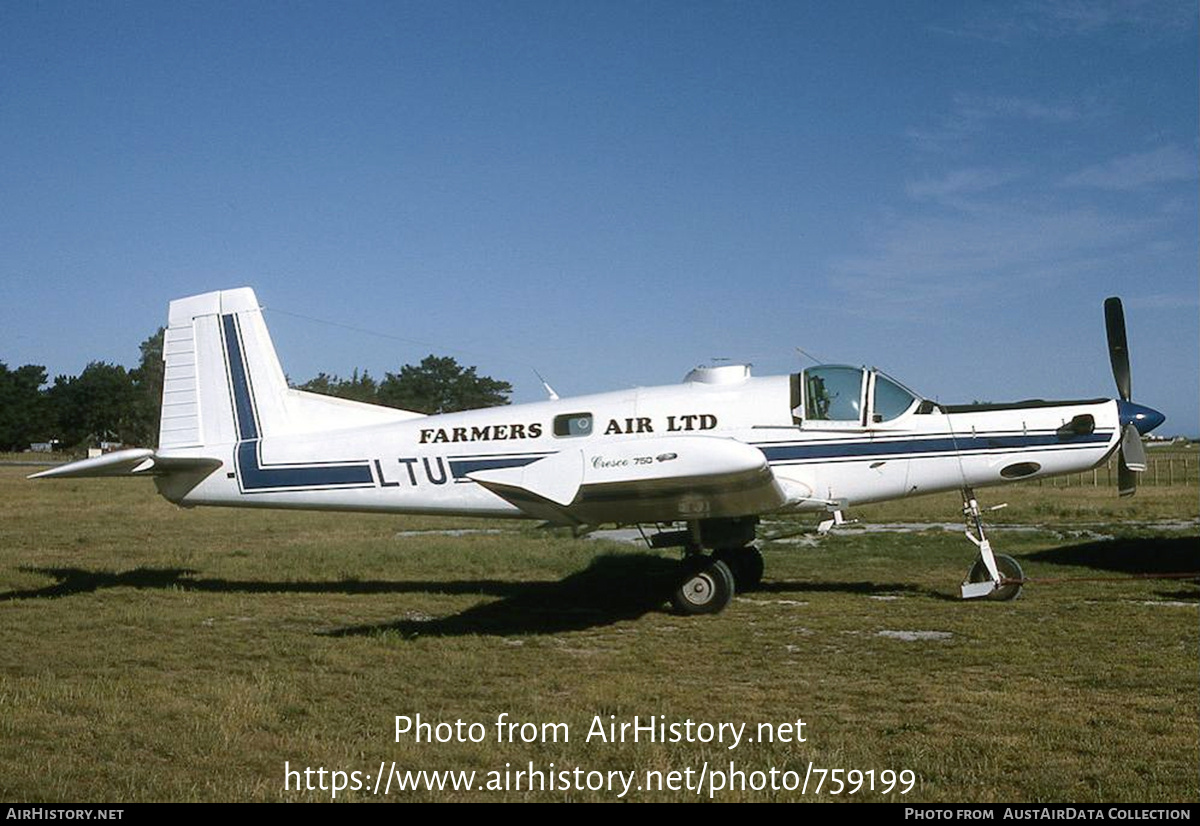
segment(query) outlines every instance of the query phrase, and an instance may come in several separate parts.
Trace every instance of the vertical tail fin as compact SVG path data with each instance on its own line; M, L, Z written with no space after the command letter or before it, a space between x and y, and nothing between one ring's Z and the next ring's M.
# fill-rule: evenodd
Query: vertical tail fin
M159 450L236 442L261 437L269 432L286 430L286 380L262 316L254 291L250 287L208 293L171 302L164 342L165 372Z
M398 422L421 417L416 413L313 394L289 388L255 294L249 287L208 293L172 301L164 341L165 370L159 449L192 448L211 445L255 442L266 437Z
M305 436L348 428L391 424L417 418L422 414L313 394L289 388L252 288L239 288L172 300L163 344L164 378L158 450L132 449L54 468L36 476L74 477L154 474L161 493L176 503L204 504L237 502L240 494L372 486L375 480L368 461L358 456L324 455L321 440ZM211 477L212 470L225 465L225 474ZM205 491L192 496L201 483Z

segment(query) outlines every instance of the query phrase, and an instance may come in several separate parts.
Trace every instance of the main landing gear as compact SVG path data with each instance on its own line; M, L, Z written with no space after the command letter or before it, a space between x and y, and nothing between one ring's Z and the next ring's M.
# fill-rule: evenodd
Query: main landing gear
M979 598L1000 601L1015 599L1021 592L1024 579L1022 569L1015 559L1007 555L993 553L990 543L985 536L980 508L971 488L965 487L962 492L964 501L963 512L967 522L966 535L979 549L980 555L973 565L961 587L961 594L964 599Z
M682 565L684 572L680 582L672 593L671 602L677 612L688 615L715 614L725 609L732 600L736 589L733 573L725 562L698 553L684 559Z
M714 614L726 609L736 592L754 590L762 581L764 562L761 552L753 544L758 517L746 517L735 519L715 519L690 522L687 530L661 533L650 538L651 547L683 546L686 554L680 564L680 576L671 596L671 604L678 613L690 615ZM704 549L712 549L712 554L706 554Z

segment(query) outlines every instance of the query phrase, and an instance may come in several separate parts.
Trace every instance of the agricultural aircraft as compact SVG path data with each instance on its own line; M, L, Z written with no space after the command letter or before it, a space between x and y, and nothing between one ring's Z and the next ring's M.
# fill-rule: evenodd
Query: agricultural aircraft
M753 377L745 364L695 368L678 384L429 416L289 388L253 290L240 287L171 301L164 341L165 374L158 448L127 449L45 470L32 478L151 475L164 498L184 507L203 505L533 518L582 530L607 523L650 525L650 546L683 548L683 560L670 601L683 614L718 613L738 590L752 589L763 576L763 558L753 543L761 515L801 510L826 513L821 531L843 523L846 507L955 489L962 492L968 537L979 550L960 591L964 598L1011 599L1019 593L1023 576L1017 561L991 551L974 488L1083 471L1118 453L1120 494L1131 495L1146 461L1141 437L1163 422L1163 414L1132 402L1123 309L1117 297L1104 302L1108 342L1119 398L949 406L926 399L875 368L822 364L779 377Z

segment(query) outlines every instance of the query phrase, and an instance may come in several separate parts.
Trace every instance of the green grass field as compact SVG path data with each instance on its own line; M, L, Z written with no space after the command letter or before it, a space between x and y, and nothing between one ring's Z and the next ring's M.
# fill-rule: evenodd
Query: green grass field
M514 771L638 772L625 800L708 800L709 791L637 789L647 778L742 769L748 786L713 793L718 800L882 800L936 802L1184 802L1198 799L1199 588L1195 579L1157 577L1200 570L1197 483L1144 488L1130 501L1105 488L1022 485L980 492L984 506L1008 501L990 535L997 548L1018 558L1032 582L1013 603L960 602L956 589L975 554L960 532L937 527L914 532L801 534L765 544L766 581L716 617L684 618L669 613L665 599L673 556L514 522L256 511L180 510L157 498L145 480L28 482L29 467L0 467L0 795L4 800L73 802L329 800L330 791L286 791L284 767L360 772L360 790L341 790L339 800L613 800L616 790L513 790ZM593 721L629 722L634 717L745 725L752 742L609 743L585 738ZM473 770L480 786L496 771L502 790L371 791L382 762L388 770ZM955 522L960 504L952 495L864 508L853 515L880 522ZM396 715L483 724L483 742L418 743L395 735ZM498 715L518 723L566 723L570 741L497 742ZM812 769L873 771L876 789L831 795L832 774L817 793ZM803 719L805 742L759 742L757 725L793 723ZM811 779L806 792L754 788L754 771ZM883 770L912 772L911 792L881 794ZM772 520L765 533L793 534L800 520Z

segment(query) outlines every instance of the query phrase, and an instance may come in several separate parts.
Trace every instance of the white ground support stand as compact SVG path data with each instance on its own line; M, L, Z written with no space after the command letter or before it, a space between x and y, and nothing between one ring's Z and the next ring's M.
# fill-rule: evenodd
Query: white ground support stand
M818 524L817 531L818 535L825 535L835 528L841 527L848 524L854 524L859 521L856 519L846 519L844 512L848 504L847 500L842 499L840 500L832 500L826 503L826 510L831 514L831 518L823 520Z
M844 516L843 511L839 510L832 511L832 517L822 521L818 524L817 533L821 535L827 534L835 527L839 527L848 523Z

